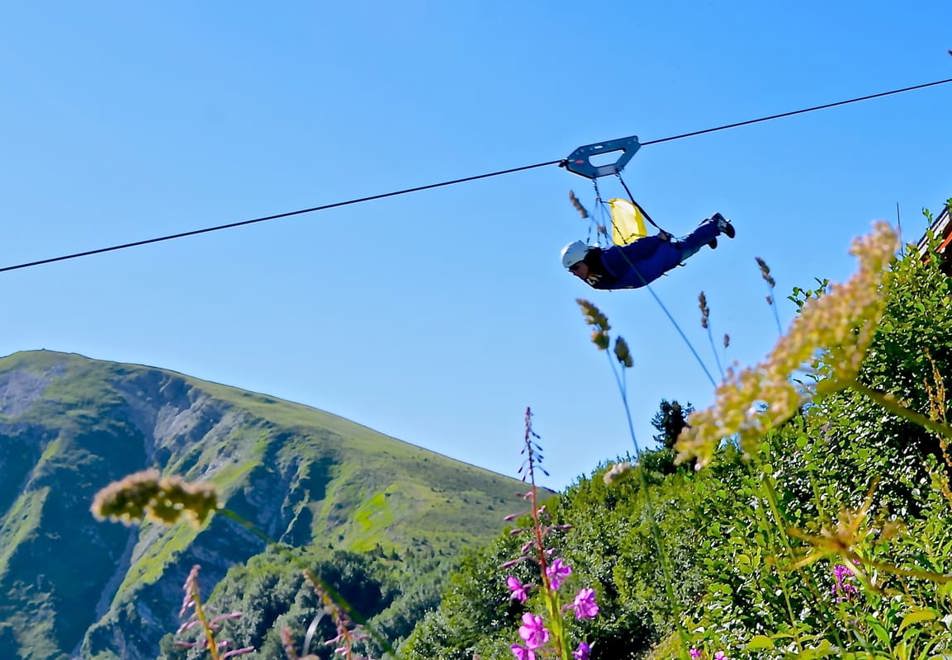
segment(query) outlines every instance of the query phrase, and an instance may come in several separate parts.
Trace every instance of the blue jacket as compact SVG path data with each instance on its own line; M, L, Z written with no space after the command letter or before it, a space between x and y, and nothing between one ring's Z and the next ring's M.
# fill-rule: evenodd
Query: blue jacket
M599 255L603 273L601 278L594 278L589 283L596 289L607 289L640 288L653 281L691 256L720 233L715 222L704 222L689 235L679 240L665 240L657 235L645 237L625 246L614 246L600 250Z

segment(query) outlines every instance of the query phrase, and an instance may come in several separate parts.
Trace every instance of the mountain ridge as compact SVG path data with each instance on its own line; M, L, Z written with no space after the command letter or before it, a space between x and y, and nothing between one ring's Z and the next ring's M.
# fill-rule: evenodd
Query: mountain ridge
M77 354L43 350L19 352L0 359L0 484L0 537L0 657L69 657L79 649L82 657L154 657L160 636L174 627L181 583L193 563L201 563L210 587L220 580L230 566L244 563L266 548L256 536L220 515L201 530L148 524L130 528L93 521L88 511L93 493L107 483L147 467L215 484L226 507L248 520L276 541L328 550L414 552L451 555L470 542L491 536L503 526L496 508L509 505L521 482L414 445L321 409L147 365L96 360Z
M0 363L8 359L23 356L41 355L62 356L112 365L154 370L211 388L224 388L230 390L238 390L246 394L314 412L344 423L358 427L387 438L437 455L465 466L496 475L500 474L476 464L431 450L409 441L405 440L325 409L262 392L198 377L174 369L135 362L125 362L88 356L82 353L43 348L41 349L25 349L0 357ZM4 405L0 400L0 411Z

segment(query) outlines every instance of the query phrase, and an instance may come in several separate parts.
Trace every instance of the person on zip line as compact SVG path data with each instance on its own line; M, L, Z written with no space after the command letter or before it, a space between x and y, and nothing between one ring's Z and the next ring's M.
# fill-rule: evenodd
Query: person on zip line
M602 290L633 289L645 286L696 254L705 244L716 249L718 236L722 234L732 239L736 233L732 223L718 212L704 220L693 232L677 240L663 230L653 236L645 236L625 245L615 245L605 248L589 245L581 241L575 241L565 246L561 252L562 265L570 272L593 288Z

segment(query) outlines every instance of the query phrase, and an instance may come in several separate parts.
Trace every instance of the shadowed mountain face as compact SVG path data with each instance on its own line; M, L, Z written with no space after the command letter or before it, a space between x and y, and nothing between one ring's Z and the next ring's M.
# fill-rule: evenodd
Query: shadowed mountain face
M95 492L110 482L148 467L217 485L226 507L252 522L275 540L294 545L358 551L429 551L447 554L495 535L520 486L517 481L435 454L315 409L149 367L91 360L74 355L44 351L19 353L0 360L0 658L157 657L159 638L177 627L182 585L192 564L201 563L203 588L209 592L229 568L264 551L264 542L227 518L216 515L202 531L182 525L129 527L96 521L88 511Z

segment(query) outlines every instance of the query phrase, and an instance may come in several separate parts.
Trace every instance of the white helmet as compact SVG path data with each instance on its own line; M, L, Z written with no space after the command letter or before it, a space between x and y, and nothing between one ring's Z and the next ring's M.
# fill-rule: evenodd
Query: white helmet
M561 252L561 256L562 264L565 268L569 269L576 264L583 261L590 248L587 244L581 241L575 241L565 246Z

